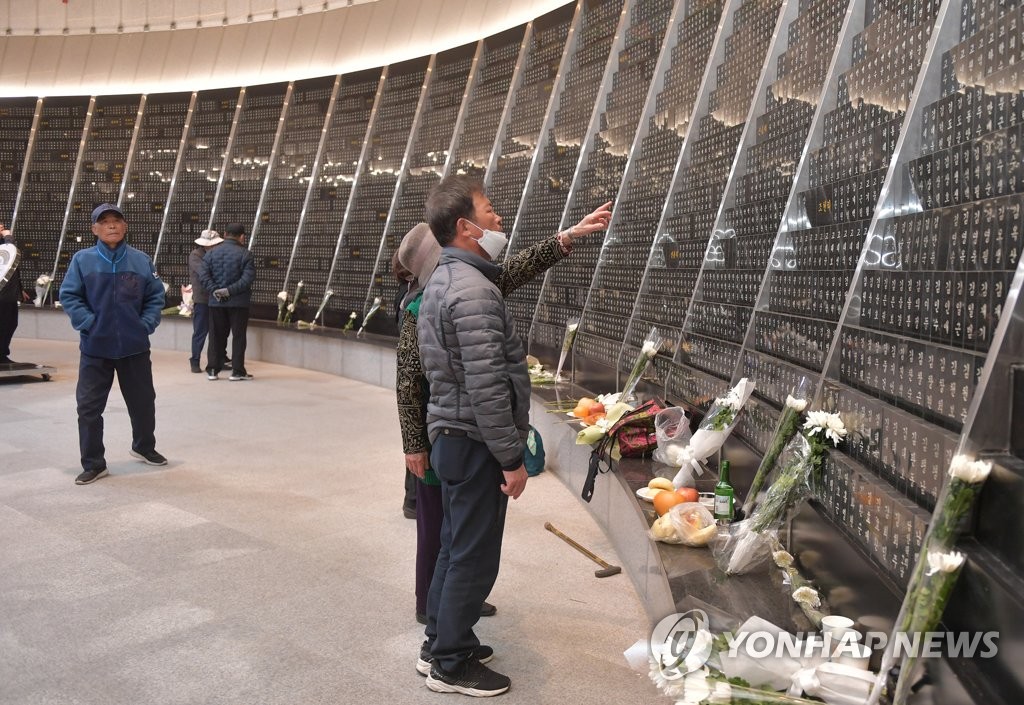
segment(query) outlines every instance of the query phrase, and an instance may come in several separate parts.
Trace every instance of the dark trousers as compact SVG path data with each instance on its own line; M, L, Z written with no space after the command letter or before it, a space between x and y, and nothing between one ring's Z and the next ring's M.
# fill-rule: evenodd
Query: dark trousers
M249 311L248 307L209 306L210 322L210 342L207 349L208 370L219 371L224 365L228 333L232 339L232 374L246 374L245 363L246 340Z
M428 596L426 637L433 658L446 672L451 672L471 657L473 651L480 643L472 629L480 617L481 606L493 587L498 573L508 497L499 489L504 479L500 466L484 444L464 436L442 436L434 443L431 454L431 465L442 481L441 490L444 517L441 534L441 547Z
M98 470L106 467L103 439L103 414L116 371L120 391L125 401L131 422L133 438L132 449L143 454L155 450L155 396L150 355L149 351L121 359L99 358L81 354L79 376L76 393L81 459L83 470Z
M11 302L5 301L0 303L0 362L10 357L10 344L18 324L19 311L17 302Z
M202 351L206 341L209 330L209 308L208 304L194 303L192 316L193 330L190 362L196 365L200 363Z
M428 485L416 479L416 502L417 538L415 591L416 599L416 613L425 615L427 611L427 599L441 547L441 534L443 518L442 493L440 485Z

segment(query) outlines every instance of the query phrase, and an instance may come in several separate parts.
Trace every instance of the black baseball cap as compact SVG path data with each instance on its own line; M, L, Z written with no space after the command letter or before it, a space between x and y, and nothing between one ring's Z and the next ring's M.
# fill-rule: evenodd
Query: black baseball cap
M246 234L245 226L240 223L229 223L225 228L225 233L232 236L238 237Z
M97 223L103 215L109 212L116 213L123 221L125 218L123 212L118 206L107 203L103 203L96 207L92 212L91 219L93 224Z

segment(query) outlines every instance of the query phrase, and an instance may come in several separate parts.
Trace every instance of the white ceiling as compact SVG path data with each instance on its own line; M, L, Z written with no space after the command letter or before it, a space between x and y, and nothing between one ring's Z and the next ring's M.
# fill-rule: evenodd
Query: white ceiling
M347 73L418 57L476 41L524 23L572 0L356 0L351 6L287 16L270 21L217 24L211 26L116 33L81 33L0 36L0 96L91 95L188 91L206 88L251 85ZM163 21L182 16L183 9L229 4L246 12L278 5L280 16L284 0L89 0L68 0L68 5L127 7L171 7ZM62 0L0 0L4 7L38 5L63 8Z
M220 26L278 19L333 10L378 0L0 0L0 31L7 35L52 35L156 31Z

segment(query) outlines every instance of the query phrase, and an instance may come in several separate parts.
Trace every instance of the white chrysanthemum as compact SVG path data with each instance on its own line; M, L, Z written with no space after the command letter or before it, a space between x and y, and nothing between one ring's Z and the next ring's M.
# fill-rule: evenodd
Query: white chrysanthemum
M300 280L297 285L297 289L298 287L300 289L304 287L304 281Z
M356 319L358 314L354 311L352 312L351 312L349 317L351 320L355 320Z
M287 301L289 296L287 291L283 290L279 292L278 291L277 297L281 302Z
M576 332L579 326L579 323L572 323L567 326L567 330L571 332Z
M784 550L773 552L773 559L776 565L781 568L788 568L792 566L794 559L790 553Z
M329 289L325 291L325 298L333 296L335 292Z
M290 303L292 304L288 304L287 308L288 312L293 313L295 310L295 303Z
M646 355L647 357L652 358L657 354L659 346L653 341L645 341L642 347L642 354Z
M848 432L839 414L829 414L826 423L826 436L837 446L844 440Z
M808 405L808 401L805 399L797 399L788 394L785 404L787 407L792 409L799 413L804 411Z
M971 460L967 455L958 455L953 458L950 469L950 476L969 484L977 484L985 481L990 473L992 468L992 463L982 460Z
M792 593L793 600L801 604L816 608L821 605L821 600L817 591L809 587L805 586L799 588Z
M950 573L954 572L960 568L964 561L964 554L957 552L944 553L940 551L930 551L927 555L927 559L929 566L926 575L931 576L939 572Z
M373 301L372 306L380 306L381 302L381 298L379 297L375 297Z
M48 274L43 274L38 277L36 281L36 286L40 286L43 287L48 286L51 282L51 278Z
M810 435L814 435L819 431L827 427L828 412L817 410L808 412L803 428L810 430Z

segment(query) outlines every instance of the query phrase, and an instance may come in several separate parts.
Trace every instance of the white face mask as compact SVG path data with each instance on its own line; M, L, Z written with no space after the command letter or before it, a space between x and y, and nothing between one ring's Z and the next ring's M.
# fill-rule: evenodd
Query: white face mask
M502 232L484 229L472 222L467 220L481 231L482 235L477 241L480 246L488 255L492 261L496 261L506 245L508 240L507 236Z

